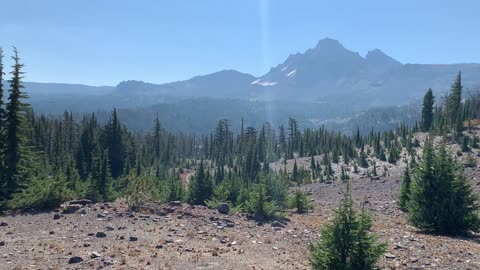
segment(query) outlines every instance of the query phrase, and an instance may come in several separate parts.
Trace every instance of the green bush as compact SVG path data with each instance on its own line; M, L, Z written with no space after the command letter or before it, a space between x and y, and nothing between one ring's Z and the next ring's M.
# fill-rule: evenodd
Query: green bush
M143 206L151 203L158 202L159 198L158 180L153 176L146 175L138 176L132 174L128 176L127 185L125 192L125 196L127 203L130 208L135 208Z
M356 214L351 197L348 186L344 198L337 209L335 210L333 220L322 228L321 233L322 241L310 245L310 262L314 270L328 270L332 269L353 270L366 270L375 269L377 261L381 258L386 248L386 243L378 243L378 236L369 232L372 226L372 217L363 210L360 215Z
M163 191L163 200L168 202L173 201L184 201L185 199L185 194L186 192L183 184L181 179L177 176L178 177L171 177L164 182Z
M313 205L311 201L307 197L306 193L298 189L298 190L295 191L293 195L291 195L288 199L288 207L291 209L297 209L297 213L304 213L308 210L309 210L313 209Z
M229 203L230 206L232 206L230 201L229 200L230 190L227 182L226 181L222 181L221 183L214 187L213 191L213 195L211 200L206 200L206 205L212 208L215 208L222 203Z
M267 194L267 190L264 184L256 184L252 189L249 194L248 199L245 204L244 210L249 213L261 219L261 218L270 219L281 215L281 210L275 203L275 202L270 199Z
M476 167L477 165L477 161L473 156L471 153L469 153L466 158L464 163L465 167Z
M8 207L12 209L29 209L33 208L38 209L43 209L59 207L64 202L74 198L75 192L67 188L67 184L61 173L52 179L46 176L40 176L36 178L24 189L19 192L14 194L12 199L7 204Z

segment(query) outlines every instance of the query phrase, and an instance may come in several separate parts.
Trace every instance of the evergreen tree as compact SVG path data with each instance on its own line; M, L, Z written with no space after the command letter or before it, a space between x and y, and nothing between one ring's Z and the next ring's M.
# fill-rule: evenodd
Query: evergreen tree
M399 207L403 210L406 210L410 197L410 187L411 181L410 174L408 168L408 164L405 168L400 193L398 199L398 203Z
M476 232L480 230L480 219L477 212L478 208L478 197L473 191L467 180L454 160L447 153L443 144L437 154L433 149L432 141L428 141L425 145L422 161L417 168L412 181L410 193L410 200L408 204L408 217L410 222L414 225L422 229L448 235L465 234L471 231Z
M462 90L461 76L461 72L459 72L456 77L455 80L451 86L450 94L449 94L447 102L447 111L449 115L450 120L451 121L449 122L454 124L457 120L458 115L461 104Z
M204 205L206 201L211 198L213 191L212 183L208 172L205 172L204 161L202 160L194 177L191 179L189 187L189 203L197 205Z
M118 119L116 109L114 109L112 115L108 124L106 125L104 133L104 144L108 150L108 155L110 158L109 164L111 172L111 176L115 179L121 176L124 170L125 160L124 132Z
M370 215L363 210L360 215L355 212L348 185L344 197L339 206L334 212L334 216L332 221L324 226L321 231L322 241L316 244L310 245L310 262L314 270L328 270L332 269L351 270L363 270L376 269L375 264L381 257L385 251L386 247L386 243L378 243L378 236L370 232L372 225L372 221Z
M277 213L278 207L275 203L267 193L267 188L264 183L260 183L255 185L249 193L248 195L248 199L245 203L245 211L255 216L253 217L260 221L267 219L273 218Z
M433 121L433 112L434 98L433 94L432 89L429 89L425 95L423 99L423 102L421 116L421 127L423 131L429 131Z
M157 117L155 118L154 125L152 132L153 148L153 155L156 160L159 160L161 156L161 127L159 119L157 114Z
M394 164L397 162L400 157L399 152L395 144L396 143L392 143L391 147L389 149L388 158L388 162Z
M311 158L311 162L310 167L312 175L312 180L316 179L315 175L316 171L316 166L314 157L312 154Z
M367 157L365 153L363 147L361 150L359 163L362 168L368 168L368 164Z
M297 213L301 214L307 212L305 211L313 209L313 205L311 201L308 200L307 194L299 189L297 189L292 196L289 197L288 201L288 205L290 209L296 208L297 209Z
M296 183L300 184L300 180L298 168L297 163L295 158L293 169L292 172L292 181Z
M462 152L468 152L470 151L469 144L469 137L467 136L462 136L461 144L461 148Z
M4 158L5 144L5 125L4 120L5 114L3 96L4 92L3 87L3 78L4 74L3 67L3 50L0 46L0 190L4 190L6 185L5 176ZM0 192L0 199L2 196L2 192Z
M6 105L6 119L5 117L6 132L5 162L5 189L7 196L17 190L21 185L27 181L28 171L28 166L26 166L26 161L31 158L26 138L27 122L26 116L29 109L29 105L21 101L29 97L21 90L24 88L22 84L23 74L22 70L23 66L18 55L17 49L14 46L14 55L12 58L14 62L11 81L9 80L10 85L8 101Z

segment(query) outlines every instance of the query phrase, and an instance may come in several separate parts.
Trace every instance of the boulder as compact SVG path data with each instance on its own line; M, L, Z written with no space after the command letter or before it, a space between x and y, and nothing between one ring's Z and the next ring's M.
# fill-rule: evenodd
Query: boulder
M259 214L255 214L254 216L254 220L260 223L262 223L266 221L266 220L265 216Z
M170 204L168 205L173 206L182 206L182 202L180 201L172 201L168 203Z
M91 204L92 204L94 203L90 200L86 199L76 199L78 200L73 200L68 202L69 205L76 204L78 204L83 206Z
M222 214L229 214L230 208L228 204L226 203L221 203L217 208L218 212Z
M276 227L283 228L285 227L285 225L278 221L274 221L271 223L272 227Z
M76 212L82 208L82 205L78 204L67 204L69 205L64 205L62 209L62 213L67 214L72 214Z

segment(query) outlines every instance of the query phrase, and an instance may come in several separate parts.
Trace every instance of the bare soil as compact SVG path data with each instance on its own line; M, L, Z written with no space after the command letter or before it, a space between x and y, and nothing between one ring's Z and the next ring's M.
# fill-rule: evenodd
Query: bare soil
M308 243L320 240L319 228L332 217L332 211L338 204L343 195L345 184L338 180L331 183L315 183L302 186L314 203L316 209L302 216L292 212L287 213L287 219L280 224L258 223L243 214L224 215L206 207L175 203L154 206L138 212L131 212L123 201L88 205L72 214L62 214L58 212L28 213L5 213L0 218L0 252L0 269L277 269L309 269L308 256ZM401 159L396 166L377 161L380 176L384 165L388 168L386 176L368 178L364 169L357 173L350 172L352 196L358 207L364 206L372 213L374 220L373 231L381 235L381 240L388 243L388 251L378 264L383 269L480 269L480 236L464 237L449 237L427 234L407 224L404 213L396 206L396 199L405 163ZM480 167L464 169L476 192L480 192ZM308 167L310 159L297 159L299 166ZM279 162L271 165L278 168L284 166ZM293 160L289 160L287 167L293 166ZM340 166L334 166L337 172ZM478 159L478 152L473 155Z

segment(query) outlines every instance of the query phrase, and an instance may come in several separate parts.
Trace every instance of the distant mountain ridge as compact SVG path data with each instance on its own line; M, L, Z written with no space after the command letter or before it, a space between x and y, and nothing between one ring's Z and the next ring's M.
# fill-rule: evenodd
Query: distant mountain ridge
M462 72L463 83L467 88L478 87L480 83L480 64L447 64L443 65L427 64L403 64L378 49L371 50L365 57L347 49L337 40L327 38L319 41L315 47L304 52L290 55L284 62L278 65L262 76L258 77L232 70L225 70L202 76L197 76L187 80L161 84L154 84L137 81L124 81L115 86L97 87L81 85L35 83L25 83L27 91L34 99L32 103L44 102L45 98L52 99L73 95L91 100L95 96L96 102L88 104L92 106L105 107L103 103L118 107L139 107L191 97L225 98L251 100L292 100L305 102L328 103L342 101L343 105L358 109L365 109L373 106L400 105L419 99L430 86L438 94L447 89L458 72Z

